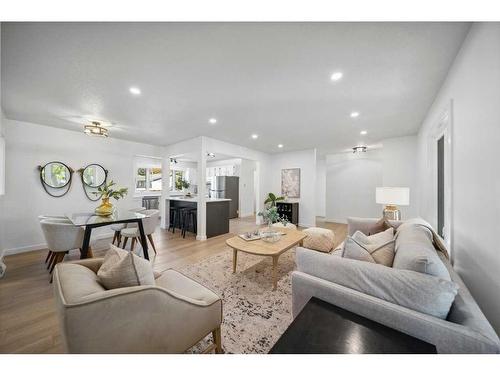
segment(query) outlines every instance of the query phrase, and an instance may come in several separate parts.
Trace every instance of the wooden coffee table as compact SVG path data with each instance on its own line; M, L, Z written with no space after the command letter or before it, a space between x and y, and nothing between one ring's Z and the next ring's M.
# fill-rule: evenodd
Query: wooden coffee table
M273 290L277 290L277 268L279 256L288 250L298 245L301 245L303 240L306 236L301 230L279 228L279 231L287 233L276 242L271 243L261 240L247 241L237 236L231 238L226 240L226 244L233 249L233 273L236 273L237 257L238 251L260 256L267 256L272 257L273 263Z

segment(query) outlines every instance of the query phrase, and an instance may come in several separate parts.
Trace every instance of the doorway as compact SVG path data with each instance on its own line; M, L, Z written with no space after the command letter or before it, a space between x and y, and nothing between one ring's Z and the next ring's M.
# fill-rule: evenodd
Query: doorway
M452 180L453 141L452 132L453 127L452 114L452 102L450 101L430 130L429 147L429 154L430 190L430 196L427 205L430 215L429 220L431 224L436 230L437 234L444 240L453 262L453 197Z
M444 135L438 139L437 144L437 230L439 235L444 239L444 226L445 200L445 174L444 167L445 169L444 160Z

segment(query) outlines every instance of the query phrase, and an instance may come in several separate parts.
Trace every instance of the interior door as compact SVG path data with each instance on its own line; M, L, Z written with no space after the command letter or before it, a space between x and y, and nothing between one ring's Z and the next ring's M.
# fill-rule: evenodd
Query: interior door
M438 233L441 237L445 237L444 233L445 209L445 179L444 146L445 148L444 139L444 135L437 140L437 212L437 227Z

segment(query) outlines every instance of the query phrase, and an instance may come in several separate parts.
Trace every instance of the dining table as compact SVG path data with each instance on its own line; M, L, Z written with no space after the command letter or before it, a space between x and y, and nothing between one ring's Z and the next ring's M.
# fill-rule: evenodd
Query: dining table
M116 224L137 223L140 236L140 241L142 246L144 259L149 260L148 247L142 221L146 216L146 215L136 212L124 210L115 210L111 215L105 216L100 216L93 213L86 212L68 213L65 214L67 218L71 221L73 225L83 227L85 227L83 243L81 250L81 259L87 258L90 243L91 233L93 229L100 227Z

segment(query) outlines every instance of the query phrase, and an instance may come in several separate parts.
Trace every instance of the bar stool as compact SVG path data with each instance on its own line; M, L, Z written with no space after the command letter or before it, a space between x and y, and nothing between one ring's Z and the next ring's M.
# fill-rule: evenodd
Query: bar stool
M197 209L187 209L184 213L184 217L182 229L182 235L184 239L187 231L191 228L193 229L193 233L197 234Z
M175 229L177 225L181 226L182 221L180 208L178 207L170 207L170 213L169 226L168 230L172 229L172 233L175 233Z

